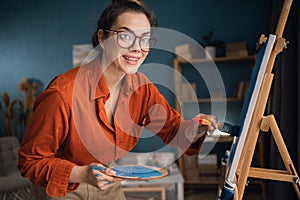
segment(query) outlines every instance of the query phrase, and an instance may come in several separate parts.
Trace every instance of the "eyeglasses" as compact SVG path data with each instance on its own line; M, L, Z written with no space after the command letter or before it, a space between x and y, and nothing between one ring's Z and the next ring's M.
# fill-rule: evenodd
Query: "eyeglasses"
M117 34L117 41L118 45L122 48L128 49L132 47L135 43L136 39L139 38L139 43L141 50L145 52L149 52L150 50L150 49L154 47L157 40L153 37L150 35L137 36L132 32L128 30L129 31L118 31L106 29L104 31L111 33Z

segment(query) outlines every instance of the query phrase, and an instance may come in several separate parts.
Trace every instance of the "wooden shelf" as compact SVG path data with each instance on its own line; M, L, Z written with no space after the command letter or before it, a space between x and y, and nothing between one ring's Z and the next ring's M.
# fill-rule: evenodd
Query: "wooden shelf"
M216 62L232 61L245 60L255 60L256 58L256 56L255 55L252 55L248 56L239 56L223 57L218 57L211 59L201 58L197 59L185 60L176 58L177 60L180 64L191 63L198 63L213 62L211 61Z
M234 97L230 97L228 98L199 98L197 102L196 101L188 100L181 100L182 103L203 103L218 102L241 102L245 99L236 98Z
M212 136L207 136L204 142L206 143L207 142L212 142L216 143L214 142L223 143L229 143L233 142L233 137L231 136L218 136L220 137Z

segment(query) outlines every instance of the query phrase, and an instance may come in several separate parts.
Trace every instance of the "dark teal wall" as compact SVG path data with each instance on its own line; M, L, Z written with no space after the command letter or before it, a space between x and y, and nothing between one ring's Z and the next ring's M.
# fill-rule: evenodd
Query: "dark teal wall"
M46 84L56 75L72 68L72 45L77 44L90 42L93 33L95 29L98 16L100 13L110 2L109 0L92 0L88 1L78 0L45 0L41 1L35 0L3 0L0 7L0 94L7 90L12 96L17 96L17 85L23 77L34 77L40 79ZM258 0L246 1L234 0L228 1L212 0L208 1L198 0L189 1L175 0L166 0L162 1L154 0L144 0L145 4L152 8L155 12L158 18L159 26L176 30L188 35L198 41L200 40L201 36L206 34L209 30L213 30L215 38L230 42L231 41L247 40L251 51L253 51L255 43L260 33L265 33L268 28L269 15L268 8L265 1ZM166 58L159 57L162 63L172 66L172 57L166 55ZM169 73L164 76L171 80L173 77Z
M0 66L1 70L0 77L0 93L7 91L12 94L16 93L18 82L24 77L35 77L40 79L46 84L56 75L72 68L72 44L85 43L89 42L94 29L99 14L103 8L110 1L96 1L87 3L87 1L52 1L48 0L44 1L36 1L32 0L26 1L16 0L1 2L0 11L0 22L1 26L0 33Z
M42 80L45 86L55 76L63 72L72 68L72 44L90 43L92 35L96 27L97 19L102 10L111 2L108 0L91 0L87 1L81 0L45 0L41 1L35 0L2 0L0 4L0 94L6 91L14 98L18 98L18 90L17 86L23 77L33 77ZM229 42L245 40L249 45L250 52L253 53L255 44L258 38L261 33L267 33L269 26L269 11L266 1L256 0L247 1L233 0L228 1L214 0L207 1L201 0L191 0L187 1L179 0L144 0L145 4L149 7L153 9L157 16L159 25L161 27L173 29L181 32L191 37L197 41L210 30L214 31L214 38ZM152 61L171 66L173 65L173 55L155 52L148 58ZM172 85L173 83L173 74L158 71L157 76L163 78ZM159 88L173 106L174 104L174 96L167 90ZM241 73L233 71L232 73Z

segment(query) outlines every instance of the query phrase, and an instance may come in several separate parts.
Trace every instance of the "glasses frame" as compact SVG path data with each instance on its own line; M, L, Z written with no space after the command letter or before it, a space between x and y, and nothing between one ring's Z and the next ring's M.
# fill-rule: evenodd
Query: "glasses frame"
M120 30L120 31L108 29L103 29L103 31L105 31L109 33L117 34L125 32L128 32L134 35L135 38L132 44L128 47L122 47L119 43L119 39L117 36L117 42L118 46L124 49L130 49L133 45L134 47L134 45L138 37L139 39L139 45L142 51L148 53L146 52L150 52L151 48L153 48L155 45L157 41L156 37L150 36L150 40L153 40L153 47L150 47L149 50L144 50L141 45L141 38L146 37L144 36L136 36L133 31L129 30Z

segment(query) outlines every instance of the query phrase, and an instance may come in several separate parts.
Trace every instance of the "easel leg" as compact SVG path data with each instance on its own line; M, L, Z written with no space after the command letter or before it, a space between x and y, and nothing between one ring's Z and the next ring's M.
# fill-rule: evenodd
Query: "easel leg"
M246 184L247 184L247 180L250 168L251 163L253 156L256 143L258 137L259 131L255 131L257 132L250 132L249 138L248 142L249 142L246 148L247 149L243 162L244 163L241 167L241 170L238 179L237 186L238 190L238 194L239 200L242 200Z
M234 199L232 200L239 200L239 196L238 189L236 186L234 193Z
M258 165L260 167L265 167L265 162L264 157L265 159L264 146L264 134L260 134L258 137L257 151L259 152L257 152ZM266 184L265 180L258 180L261 190L261 194L263 199L266 199L267 197L267 193Z
M265 167L264 160L264 144L263 135L258 135L258 145L257 143L258 151L258 159L259 167ZM247 160L248 158L249 160L248 154L246 153L248 146L246 146L247 144L244 146L247 148L243 148L241 155L239 164L238 165L238 170L239 172L244 162L245 156ZM267 194L266 193L266 185L264 180L259 180L259 182L261 189L261 194L263 199L266 199ZM249 141L250 134L248 134L246 138L246 141ZM251 122L250 127L254 125Z
M270 125L271 131L280 154L284 164L289 174L296 175L294 176L299 177L294 166L285 144L279 128L278 126L275 118L274 115L270 115L266 117L270 120ZM293 185L299 200L300 198L300 183L298 179L298 183L293 183Z

